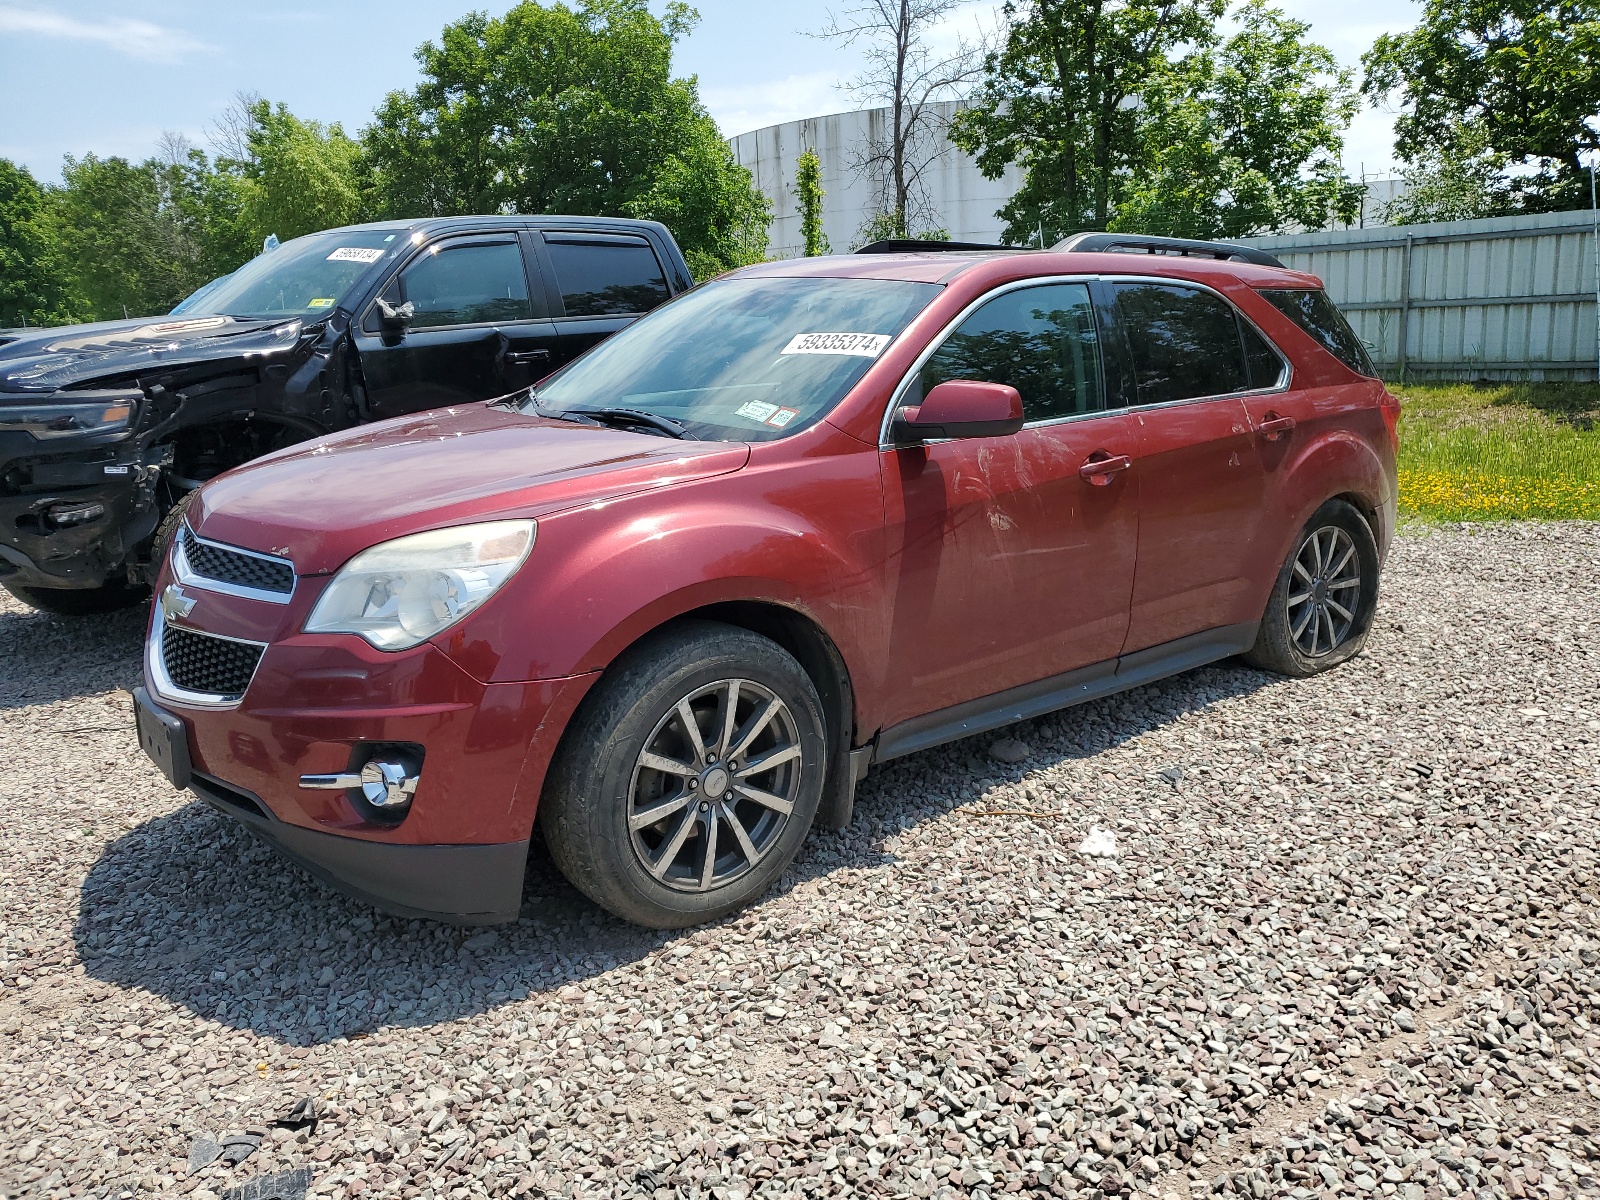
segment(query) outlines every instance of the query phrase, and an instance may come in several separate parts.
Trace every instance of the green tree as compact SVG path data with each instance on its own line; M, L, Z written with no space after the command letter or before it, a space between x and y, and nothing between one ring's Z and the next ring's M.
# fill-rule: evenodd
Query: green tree
M101 320L164 313L203 281L190 234L172 200L165 173L157 159L136 165L120 157L100 158L90 153L79 160L68 155L63 166L63 184L50 190L51 208L63 261L92 318Z
M1505 178L1500 192L1505 208L1546 211L1585 206L1589 197L1582 156L1600 150L1596 116L1600 109L1600 0L1425 0L1421 22L1409 32L1381 35L1364 58L1364 94L1379 102L1397 97L1402 110L1396 122L1396 153L1408 163L1463 162L1524 168Z
M657 18L644 0L579 0L578 5L519 3L499 19L478 12L446 26L438 42L426 42L417 53L423 81L410 91L390 93L363 134L365 183L378 216L413 216L508 211L630 216L662 220L671 227L698 274L764 258L770 205L736 161L698 97L696 80L671 77L672 47L698 20L692 9L675 1Z
M832 251L822 225L823 200L825 195L821 179L821 161L815 150L809 147L801 155L798 161L795 186L800 205L805 257L825 255Z
M1353 80L1327 48L1305 40L1309 25L1289 18L1266 0L1249 0L1233 13L1239 29L1222 43L1191 55L1143 93L1149 100L1140 114L1143 162L1130 169L1130 181L1110 221L1112 228L1192 238L1239 238L1295 227L1321 229L1336 219L1352 221L1359 211L1360 188L1348 180L1340 162L1344 132L1358 108Z
M224 159L222 165L238 173L244 184L238 191L243 218L254 236L257 249L264 236L274 232L283 240L358 220L362 212L360 145L346 136L338 122L328 126L296 117L281 103L274 106L263 100L255 103L247 139L250 155L243 163Z
M1479 129L1459 130L1441 145L1429 148L1402 167L1403 191L1376 214L1381 221L1393 225L1473 219L1502 215L1515 211L1518 202L1505 172L1506 160L1483 147Z
M0 158L0 326L63 324L81 318L83 302L73 292L50 219L46 194L27 169Z
M1144 147L1139 107L1142 95L1174 72L1171 56L1186 46L1207 45L1225 0L1007 0L1003 10L1007 25L1002 46L987 56L984 80L952 127L952 141L975 158L986 176L997 179L1009 164L1019 163L1025 171L1024 185L998 213L1007 222L1006 239L1017 244L1029 243L1045 228L1055 237L1078 230L1106 228L1130 173L1139 166Z

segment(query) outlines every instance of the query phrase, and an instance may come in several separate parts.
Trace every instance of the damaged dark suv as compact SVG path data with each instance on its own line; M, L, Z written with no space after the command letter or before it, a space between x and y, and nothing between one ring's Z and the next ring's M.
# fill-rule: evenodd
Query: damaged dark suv
M73 615L137 604L191 493L209 478L274 450L350 425L512 393L539 379L693 283L681 252L664 226L651 222L598 218L479 216L392 222L331 230L288 241L205 288L167 316L49 329L0 331L0 584L34 607Z

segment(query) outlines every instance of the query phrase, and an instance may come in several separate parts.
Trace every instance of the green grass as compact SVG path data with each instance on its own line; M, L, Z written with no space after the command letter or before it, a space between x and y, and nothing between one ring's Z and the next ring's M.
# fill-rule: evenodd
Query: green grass
M1414 383L1390 386L1403 403L1399 455L1401 513L1435 520L1600 519L1600 384L1511 384Z

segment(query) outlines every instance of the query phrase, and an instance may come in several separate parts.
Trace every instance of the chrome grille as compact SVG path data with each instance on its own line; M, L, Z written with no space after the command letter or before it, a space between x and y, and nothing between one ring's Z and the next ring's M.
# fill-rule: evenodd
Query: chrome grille
M168 624L162 632L161 655L166 674L173 684L186 691L231 700L243 696L263 653L265 646L208 635Z
M227 547L198 538L185 526L180 526L179 539L185 573L202 586L207 582L223 584L229 587L287 597L294 591L295 577L292 565L287 561Z

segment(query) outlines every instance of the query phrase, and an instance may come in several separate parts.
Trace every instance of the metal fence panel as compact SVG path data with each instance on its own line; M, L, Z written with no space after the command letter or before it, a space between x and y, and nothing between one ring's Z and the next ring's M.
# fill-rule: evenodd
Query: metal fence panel
M1319 275L1358 333L1374 347L1373 356L1386 375L1431 378L1548 380L1597 378L1600 315L1596 306L1596 252L1593 213L1576 212L1252 238L1248 243L1276 254L1289 267Z

